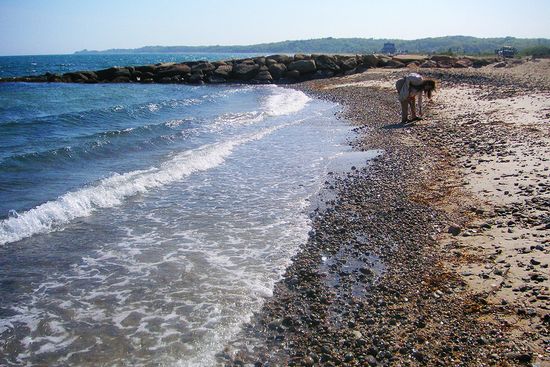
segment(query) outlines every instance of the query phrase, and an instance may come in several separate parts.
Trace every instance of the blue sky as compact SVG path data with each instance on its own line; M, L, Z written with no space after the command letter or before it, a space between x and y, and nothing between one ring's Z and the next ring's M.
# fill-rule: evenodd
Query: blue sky
M550 0L430 0L394 0L390 1L344 0L278 0L272 1L250 0L93 0L0 0L0 55L69 53L83 49L133 48L149 45L213 45L248 44L296 39L331 37L399 38L410 39L450 35L468 35L482 37L498 37L505 36L550 38Z

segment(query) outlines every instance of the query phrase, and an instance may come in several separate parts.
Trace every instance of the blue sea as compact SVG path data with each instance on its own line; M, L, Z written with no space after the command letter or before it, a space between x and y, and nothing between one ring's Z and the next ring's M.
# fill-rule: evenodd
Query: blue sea
M0 365L145 366L149 365L206 366L216 365L216 355L272 294L273 286L310 230L309 213L329 171L350 169L348 140L353 138L348 124L333 117L339 106L309 97L300 91L274 86L212 85L203 86L122 84L0 83ZM149 55L77 55L0 57L0 76L26 75L174 61L237 58L243 55Z

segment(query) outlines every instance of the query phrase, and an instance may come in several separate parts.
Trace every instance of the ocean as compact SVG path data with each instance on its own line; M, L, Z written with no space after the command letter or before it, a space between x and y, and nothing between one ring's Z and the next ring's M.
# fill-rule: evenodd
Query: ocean
M261 306L301 243L306 242L310 228L309 214L329 171L350 168L348 140L353 138L349 124L335 118L338 105L311 98L299 91L276 86L218 85L62 84L0 83L0 365L123 365L214 366L217 354ZM76 55L0 57L0 77L105 68L114 65L134 65L170 61L235 59L243 55Z

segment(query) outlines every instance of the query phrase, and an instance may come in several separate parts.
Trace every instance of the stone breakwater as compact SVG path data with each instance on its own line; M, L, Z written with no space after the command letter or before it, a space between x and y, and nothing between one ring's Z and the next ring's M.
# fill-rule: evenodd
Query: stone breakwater
M297 54L293 56L282 55L210 62L206 61L199 61L179 63L162 63L151 65L116 67L93 71L82 71L59 74L46 73L45 75L0 78L0 82L55 82L78 83L161 83L216 84L230 82L257 84L268 84L272 83L287 84L309 80L329 78L335 76L349 75L363 72L370 68L378 67L387 68L457 68L480 67L488 64L495 60L474 58L457 58L439 55L429 57L408 55L391 57L383 55L368 54L364 55L309 55Z

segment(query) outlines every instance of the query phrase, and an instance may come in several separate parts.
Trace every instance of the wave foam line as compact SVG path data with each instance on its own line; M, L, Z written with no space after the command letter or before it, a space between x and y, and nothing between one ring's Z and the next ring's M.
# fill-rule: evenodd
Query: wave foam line
M195 172L204 171L221 165L232 152L235 147L254 140L258 140L281 128L304 121L303 119L295 122L264 129L256 133L244 135L238 138L222 142L206 145L199 148L181 153L159 166L144 170L138 170L122 174L115 174L108 178L101 180L98 184L75 191L66 193L55 200L44 203L19 215L13 216L0 222L0 245L18 241L36 234L50 232L62 225L70 222L76 218L87 216L101 208L108 208L120 205L124 199L179 180Z
M275 87L275 92L267 98L263 105L263 108L268 116L279 116L286 115L297 112L304 108L311 99L304 93L297 90L278 87Z

